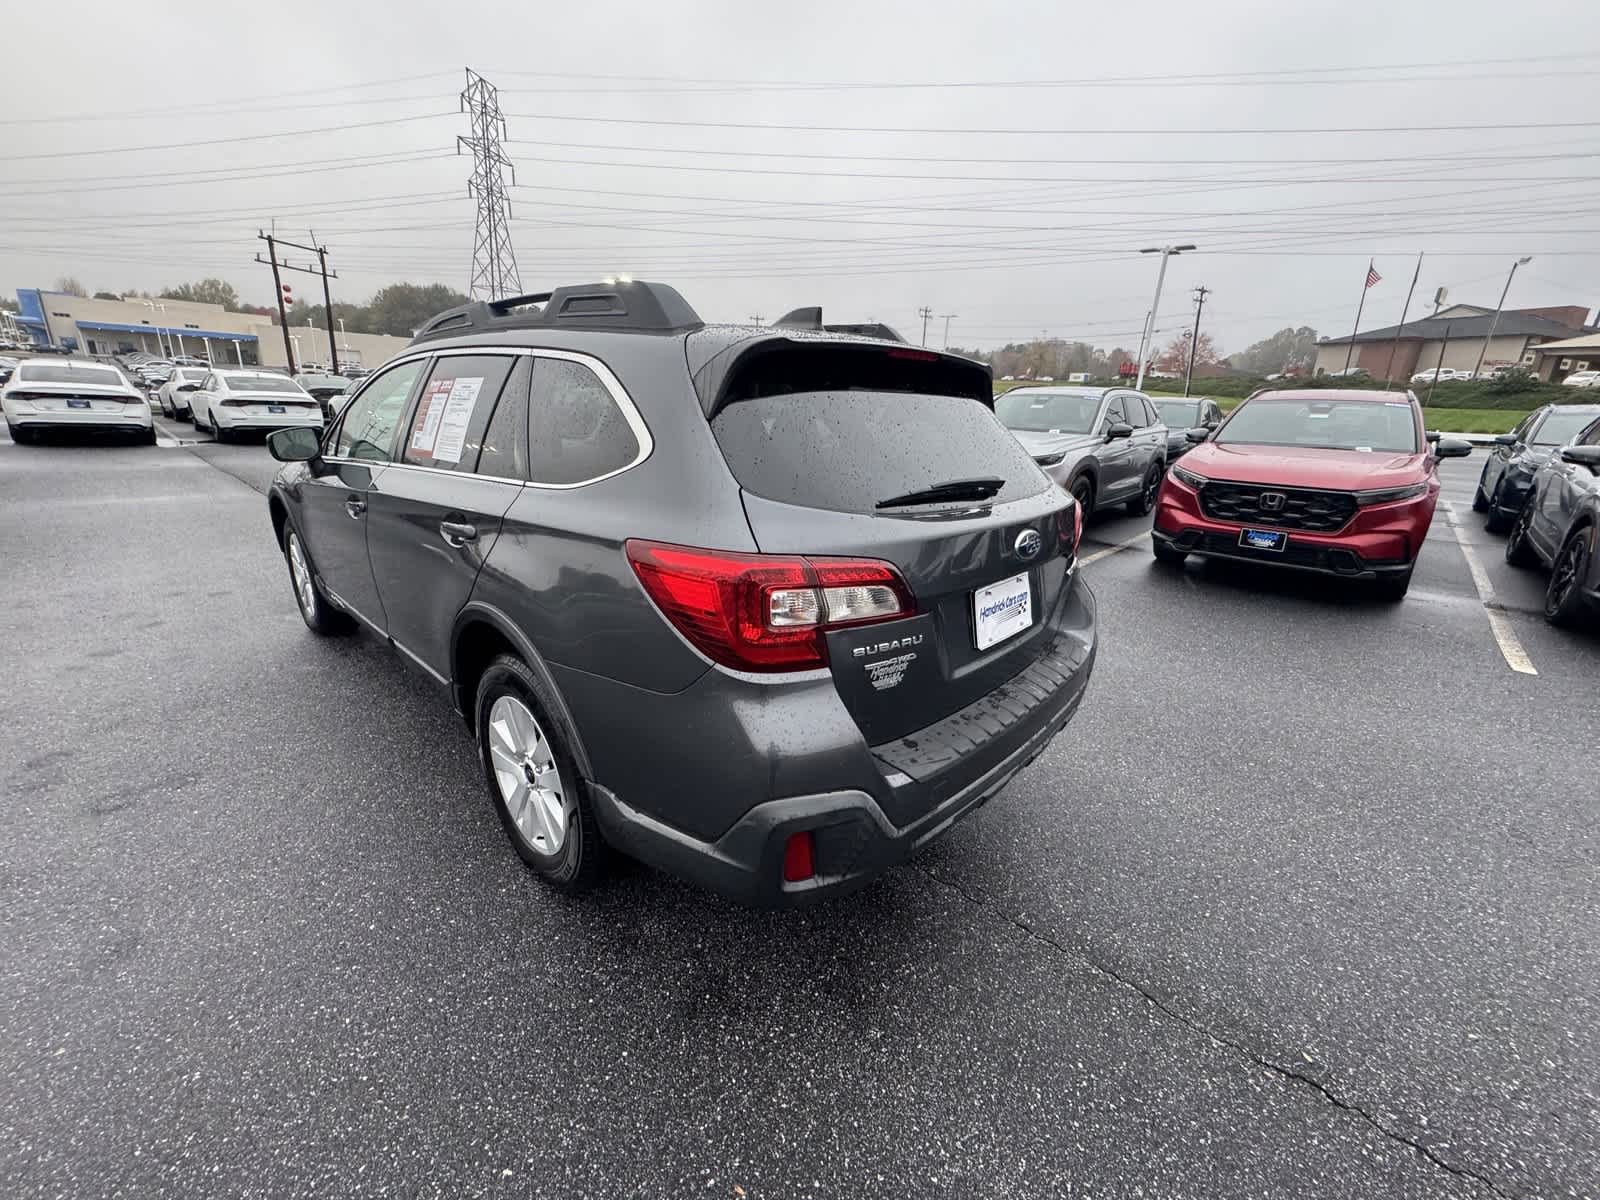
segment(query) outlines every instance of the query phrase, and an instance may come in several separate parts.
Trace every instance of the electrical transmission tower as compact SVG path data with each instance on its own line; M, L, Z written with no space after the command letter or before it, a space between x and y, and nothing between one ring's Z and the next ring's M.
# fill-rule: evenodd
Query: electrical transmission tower
M499 105L497 89L469 67L467 71L467 86L460 95L461 109L471 116L472 136L458 136L458 154L464 146L472 150L475 167L467 189L477 202L472 272L469 293L472 298L496 299L521 294L520 279L509 232L510 206L503 172L508 171L515 186L514 167L502 149L501 141L506 135L505 121Z

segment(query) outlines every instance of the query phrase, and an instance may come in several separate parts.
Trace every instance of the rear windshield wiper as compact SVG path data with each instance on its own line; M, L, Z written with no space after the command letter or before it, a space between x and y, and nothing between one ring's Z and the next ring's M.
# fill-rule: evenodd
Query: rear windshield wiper
M875 508L880 509L946 501L986 500L992 497L1005 486L1006 480L998 477L980 477L943 482L876 502Z

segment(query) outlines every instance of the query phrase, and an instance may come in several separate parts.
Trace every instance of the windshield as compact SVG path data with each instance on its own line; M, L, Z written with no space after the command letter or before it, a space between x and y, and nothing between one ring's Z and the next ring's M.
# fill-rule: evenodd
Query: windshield
M302 389L291 380L285 377L272 375L227 375L223 377L230 390L242 392L277 392L300 394Z
M1373 452L1418 453L1416 419L1410 402L1346 401L1307 399L1256 399L1243 404L1215 437L1215 443L1334 449Z
M1103 398L1099 393L1045 391L1041 389L1014 389L996 398L994 410L1003 424L1013 430L1047 433L1090 433Z
M1558 446L1565 445L1595 419L1595 410L1584 412L1554 411L1541 423L1533 437L1533 444L1543 446Z
M1151 403L1155 406L1162 422L1172 428L1185 428L1197 426L1199 422L1199 402L1187 400L1161 400L1152 398Z
M125 387L126 383L121 373L111 368L72 366L65 364L29 364L19 368L16 375L18 382L75 384L103 386Z

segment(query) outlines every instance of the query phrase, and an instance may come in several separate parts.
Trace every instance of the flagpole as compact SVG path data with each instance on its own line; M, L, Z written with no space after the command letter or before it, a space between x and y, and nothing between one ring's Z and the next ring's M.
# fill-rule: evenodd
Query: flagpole
M1403 335L1403 329L1409 309L1409 304L1419 277L1424 254L1419 252L1417 266L1403 307L1401 320L1396 336L1391 343L1391 353L1386 371L1385 391L1389 390L1392 379L1392 370L1398 347L1399 337Z
M1349 370L1355 344L1355 338L1358 331L1366 292L1371 287L1371 276L1373 269L1373 260L1369 259L1369 269L1363 278L1363 286L1350 342L1347 351L1347 356L1344 371Z

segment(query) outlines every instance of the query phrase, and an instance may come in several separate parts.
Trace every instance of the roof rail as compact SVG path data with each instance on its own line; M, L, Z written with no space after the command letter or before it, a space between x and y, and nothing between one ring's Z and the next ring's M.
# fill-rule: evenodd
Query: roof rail
M674 288L661 283L615 281L558 288L549 292L475 302L453 308L434 316L414 333L413 342L455 336L466 333L528 328L575 329L663 333L683 332L703 326L701 318Z
M901 343L905 341L898 332L885 324L875 322L848 324L825 325L822 320L822 310L820 306L796 308L773 322L774 327L832 332Z

